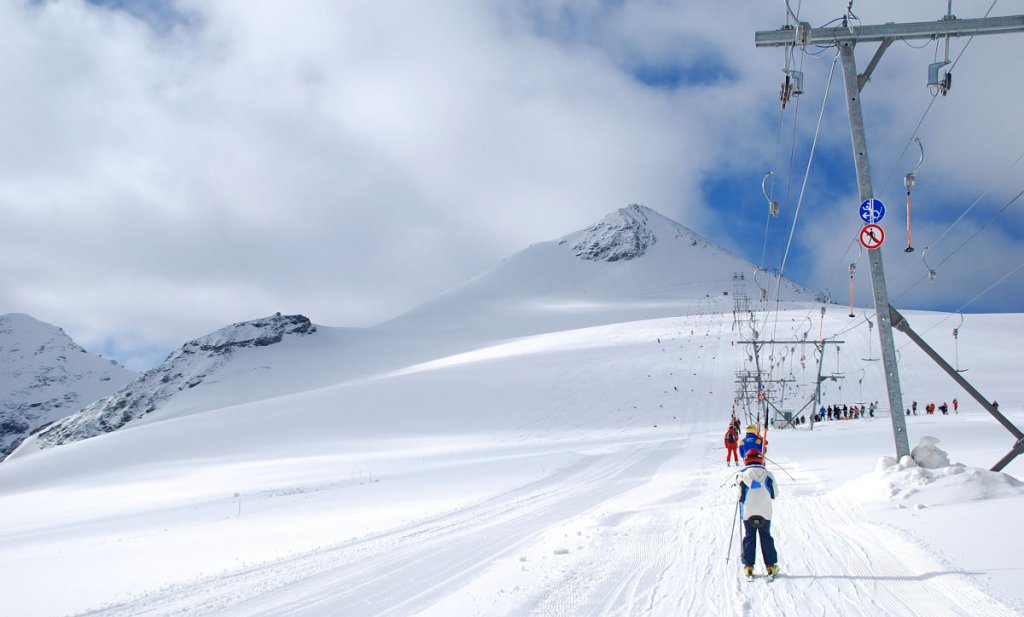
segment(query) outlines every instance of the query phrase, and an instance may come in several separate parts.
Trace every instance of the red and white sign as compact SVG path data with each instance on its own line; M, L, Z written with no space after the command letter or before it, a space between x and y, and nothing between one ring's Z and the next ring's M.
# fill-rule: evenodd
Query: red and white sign
M868 224L863 227L860 233L859 239L862 246L870 250L879 248L884 241L884 231L881 226L874 224Z

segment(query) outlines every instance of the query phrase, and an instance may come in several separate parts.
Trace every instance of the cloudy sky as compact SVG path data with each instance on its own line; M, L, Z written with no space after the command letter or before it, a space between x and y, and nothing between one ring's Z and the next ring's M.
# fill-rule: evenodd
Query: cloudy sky
M229 323L280 312L301 312L323 325L367 326L392 318L528 246L580 229L628 203L643 203L769 269L779 269L790 229L796 229L784 273L802 283L848 300L848 263L858 262L857 302L871 304L866 258L851 242L861 226L840 65L825 96L836 49L796 50L789 62L805 72L805 93L781 112L777 97L787 56L781 49L755 49L754 31L779 29L785 22L784 0L732 0L722 3L669 0L0 0L0 214L0 313L22 312L65 328L80 344L138 370L153 367L170 349ZM889 208L885 257L890 296L898 307L1024 312L1024 267L975 301L971 300L1024 262L1024 200L1011 201L1024 187L1024 129L1020 112L1024 83L1024 33L952 40L955 78L949 96L932 97L926 85L927 65L946 54L942 42L897 42L888 50L863 95L875 191ZM852 11L863 24L937 20L945 13L947 2L857 0ZM908 147L917 126L926 154L913 195L913 254L906 254L904 175L918 165L917 145ZM845 14L849 0L823 0L803 8L799 18L819 27ZM770 222L760 181L770 169L782 215ZM961 18L983 16L993 3L955 1L954 12ZM818 118L825 109L803 200L799 200ZM862 71L877 46L865 43L856 53ZM1007 1L992 8L992 15L1013 14L1019 7ZM927 281L923 247L937 280Z

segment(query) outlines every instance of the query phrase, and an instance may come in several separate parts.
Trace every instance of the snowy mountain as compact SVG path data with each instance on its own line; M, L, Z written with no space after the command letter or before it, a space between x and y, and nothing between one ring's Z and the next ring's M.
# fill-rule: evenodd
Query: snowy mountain
M61 329L23 314L0 315L0 458L6 456L32 431L73 413L92 401L110 394L134 378L137 374L113 362L89 353L77 344Z
M432 329L456 322L459 330L512 336L611 323L630 319L653 318L713 311L733 311L735 293L756 299L764 288L774 300L777 289L782 302L821 301L821 294L784 279L780 285L777 277L758 271L754 264L718 246L689 229L647 207L635 204L610 213L601 221L556 240L535 244L434 300L416 308L386 325L417 330Z
M22 616L351 616L710 615L1024 615L1017 557L1024 548L1013 513L1024 506L1024 457L999 473L986 470L1015 440L899 333L897 337L904 399L927 403L961 398L957 413L907 417L907 432L918 456L896 460L876 331L825 304L795 300L810 293L784 282L785 301L742 322L733 316L734 274L748 265L651 211L629 207L582 231L528 249L428 305L377 327L356 330L315 326L299 315L237 324L185 345L164 364L92 410L91 422L61 424L70 434L133 418L120 429L41 451L26 443L0 466L0 584L6 614ZM740 577L736 492L724 460L723 432L732 411L754 421L736 401L737 375L753 369L751 330L769 329L778 340L802 340L805 332L839 343L817 355L811 342L762 349L761 363L783 387L768 394L783 409L800 409L821 391L823 405L883 400L877 417L769 429L767 460L778 487L771 528L779 549L783 575L770 585ZM968 315L954 344L946 314L904 310L909 321L947 358L956 352L973 385L999 403L1012 422L1024 426L1024 384L1017 375L1022 315ZM67 593L52 593L55 579Z
M99 435L142 420L160 408L151 421L209 409L211 382L221 393L215 398L220 405L237 404L306 387L317 387L347 375L352 378L431 359L439 352L455 353L495 340L639 319L732 310L736 283L736 273L754 273L754 265L718 247L687 228L644 206L634 205L614 211L596 224L553 241L533 245L447 294L390 322L356 333L323 327L317 352L307 342L287 360L288 365L304 367L291 384L279 384L281 391L269 391L260 371L276 370L273 357L259 352L239 358L235 351L280 343L285 335L308 335L318 330L304 316L281 316L235 324L184 345L159 366L111 396L47 428L27 442L18 455ZM814 292L784 280L780 291L785 301L814 300ZM324 360L325 348L333 345L359 360ZM197 396L192 390L205 382L204 392ZM379 348L393 349L389 354L379 354Z
M188 342L174 352L159 366L147 372L108 397L96 401L80 411L52 424L35 436L30 445L39 448L57 446L115 430L150 413L179 393L196 387L217 374L241 351L271 346L282 342L286 336L301 336L313 334L317 331L308 318L301 315L284 316L279 313L267 318L233 324L208 335Z

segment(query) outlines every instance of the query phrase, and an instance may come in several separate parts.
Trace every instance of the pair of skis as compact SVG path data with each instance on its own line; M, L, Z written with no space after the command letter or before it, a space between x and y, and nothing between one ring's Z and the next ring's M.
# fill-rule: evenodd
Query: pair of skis
M773 573L769 572L764 575L766 582L770 583L774 581L778 573L777 572ZM752 572L751 574L744 574L745 578L747 582L751 582L755 580L755 576Z

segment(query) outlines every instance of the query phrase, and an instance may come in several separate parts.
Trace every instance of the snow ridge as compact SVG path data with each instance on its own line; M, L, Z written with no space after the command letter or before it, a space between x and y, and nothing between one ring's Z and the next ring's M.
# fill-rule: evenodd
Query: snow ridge
M265 347L279 343L288 335L308 335L316 332L316 327L303 315L282 315L278 313L271 317L233 324L200 338L188 342L174 352L159 366L147 372L109 397L96 401L78 413L53 424L38 434L35 447L46 448L84 439L115 430L134 420L153 412L177 393L197 386L223 368L238 350Z
M32 432L72 413L98 398L108 396L138 375L114 362L89 353L75 342L61 329L23 314L0 315L0 460L10 453Z

